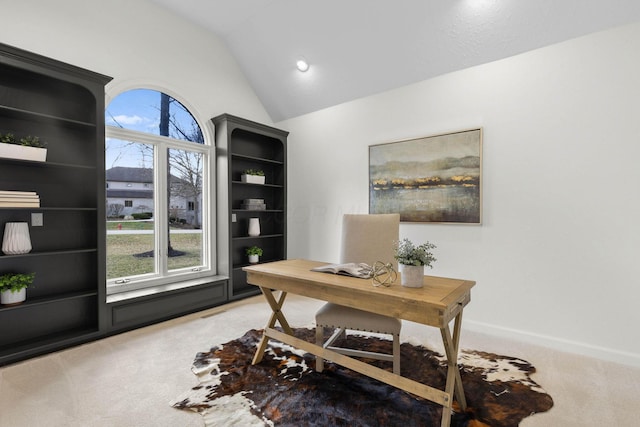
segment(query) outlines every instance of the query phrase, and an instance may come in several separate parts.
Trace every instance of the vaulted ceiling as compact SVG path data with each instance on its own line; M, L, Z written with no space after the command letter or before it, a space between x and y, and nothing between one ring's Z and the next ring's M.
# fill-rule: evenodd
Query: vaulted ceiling
M587 34L640 20L640 0L317 0L151 0L159 5L215 33L226 43L274 122L294 117L348 101L420 81L439 75L507 57ZM296 60L303 56L311 66L307 72L301 73L295 67Z

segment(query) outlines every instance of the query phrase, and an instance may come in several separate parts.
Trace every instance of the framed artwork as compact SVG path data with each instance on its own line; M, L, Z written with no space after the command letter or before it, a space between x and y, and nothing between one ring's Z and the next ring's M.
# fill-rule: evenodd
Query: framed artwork
M373 214L380 213L399 213L403 222L452 223L481 224L482 186L482 128L401 141L369 146L369 212Z

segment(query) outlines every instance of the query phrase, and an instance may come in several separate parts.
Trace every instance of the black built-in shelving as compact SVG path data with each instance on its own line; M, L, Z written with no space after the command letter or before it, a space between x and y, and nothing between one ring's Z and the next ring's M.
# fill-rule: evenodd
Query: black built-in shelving
M0 365L92 339L97 336L103 325L99 305L105 301L104 175L104 86L111 78L0 43L0 133L12 133L17 137L33 135L47 142L47 162L37 162L0 158L0 190L35 191L40 197L40 208L0 207L0 230L4 230L4 223L20 221L31 223L31 213L42 213L44 226L29 227L33 250L23 255L0 255L0 272L36 272L35 282L27 291L27 301L17 306L0 306Z
M229 299L234 300L259 293L259 289L247 283L242 267L249 265L245 249L254 245L264 249L260 262L266 262L286 259L287 208L286 149L288 132L227 114L212 119L216 128L216 140L219 172L218 201L218 230L220 261L218 267L218 271L229 276ZM242 182L241 175L246 169L259 169L265 172L265 184L254 184ZM266 205L264 210L244 210L242 204L245 199L263 199ZM259 236L248 236L249 218L259 218L261 232Z

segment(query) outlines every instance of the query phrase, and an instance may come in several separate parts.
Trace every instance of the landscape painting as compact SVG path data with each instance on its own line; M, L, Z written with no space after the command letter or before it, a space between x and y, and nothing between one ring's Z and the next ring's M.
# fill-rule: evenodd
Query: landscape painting
M399 213L403 222L454 223L481 224L482 138L482 128L409 140L369 146L369 212L373 214L384 213Z

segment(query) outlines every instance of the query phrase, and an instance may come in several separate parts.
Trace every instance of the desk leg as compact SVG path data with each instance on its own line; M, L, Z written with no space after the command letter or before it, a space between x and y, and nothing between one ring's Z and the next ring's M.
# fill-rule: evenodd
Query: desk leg
M260 287L261 290L272 310L272 313L265 327L265 329L274 327L277 320L288 335L293 335L293 332L282 312L281 309L284 303L287 293L285 292L281 292L277 300L271 289ZM264 333L260 341L252 362L255 365L261 361L267 346L269 338Z
M448 362L447 376L445 392L451 397L455 396L461 409L466 411L466 400L457 361L461 326L462 320L462 310L455 318L453 338L451 335L448 325L440 329ZM445 427L449 426L451 414L451 404L454 402L449 402L449 405L444 407L441 426Z

